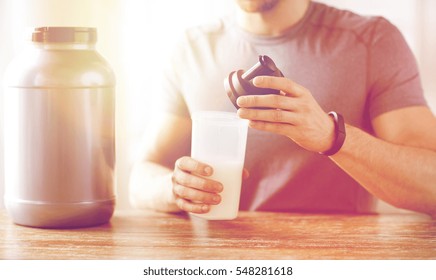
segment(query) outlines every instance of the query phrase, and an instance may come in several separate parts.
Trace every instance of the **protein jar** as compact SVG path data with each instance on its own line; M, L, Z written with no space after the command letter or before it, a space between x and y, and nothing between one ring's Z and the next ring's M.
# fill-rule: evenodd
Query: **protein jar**
M10 216L15 223L27 226L49 228L84 227L108 222L113 213L115 205L114 175L115 155L115 80L113 72L108 64L95 48L97 33L96 28L68 27L39 27L34 30L30 47L10 64L5 79L6 88L4 97L5 125L5 205Z

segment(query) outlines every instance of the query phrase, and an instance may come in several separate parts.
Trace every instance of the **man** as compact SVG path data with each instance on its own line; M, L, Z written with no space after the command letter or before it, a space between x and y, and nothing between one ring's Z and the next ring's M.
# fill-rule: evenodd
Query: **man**
M132 203L138 207L147 207L162 211L184 211L204 214L221 201L222 184L209 179L214 167L189 157L191 126L190 113L201 110L236 111L223 89L222 81L232 70L247 69L257 61L258 54L271 56L286 78L259 77L254 80L255 86L280 90L280 95L246 96L238 98L238 116L250 120L245 166L250 176L243 182L240 209L264 211L335 212L362 213L374 211L374 196L395 206L434 215L436 210L436 120L426 105L415 60L399 31L383 18L366 18L307 0L236 0L239 8L235 19L225 18L216 24L189 30L174 56L166 75L163 94L165 107L160 129L142 160L133 167L130 185ZM339 113L345 120L345 139L339 132L341 124L329 111ZM260 110L255 107L265 107L269 109Z

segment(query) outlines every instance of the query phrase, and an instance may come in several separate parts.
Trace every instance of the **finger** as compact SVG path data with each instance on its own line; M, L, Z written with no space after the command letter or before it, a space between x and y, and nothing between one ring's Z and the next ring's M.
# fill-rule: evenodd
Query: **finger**
M296 83L289 79L283 77L263 76L258 76L253 79L253 83L256 87L263 88L269 88L279 90L285 92L287 96L292 96L297 97L303 95L305 95L308 91L306 88Z
M203 176L208 176L212 175L213 171L212 167L206 164L200 162L190 157L185 156L177 160L175 164L176 167L182 170L197 174Z
M179 197L177 198L176 199L176 205L182 210L183 210L187 212L196 213L200 214L209 212L210 208L210 206L206 204L202 204L194 203L192 202Z
M262 121L278 123L286 123L296 125L298 119L296 113L283 110L271 109L273 110L268 110L250 109L242 108L238 109L237 113L240 118L252 120L257 121Z
M294 130L294 126L290 124L276 123L267 122L261 121L250 121L249 124L250 127L259 130L275 133L287 136L293 139L292 135Z
M298 102L295 98L291 98L288 96L279 95L275 94L271 94L269 95L250 95L242 96L237 99L237 103L239 107L246 107L244 108L253 107L274 108L292 111L296 110L298 107Z
M209 204L213 204L215 205L220 203L221 201L221 196L217 194L213 193L206 192L191 188L182 185L176 184L173 187L173 191L176 195L177 196L187 200L194 201L197 203Z
M220 192L224 189L223 188L222 184L216 181L197 176L183 171L179 169L177 169L173 172L173 176L172 179L175 184L179 184L188 187L209 192Z

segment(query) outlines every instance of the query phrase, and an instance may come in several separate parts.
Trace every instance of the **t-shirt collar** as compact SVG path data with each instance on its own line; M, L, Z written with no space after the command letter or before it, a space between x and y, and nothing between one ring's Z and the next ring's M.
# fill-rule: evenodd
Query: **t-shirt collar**
M314 9L314 3L311 1L307 10L305 14L302 19L300 19L297 23L286 30L281 34L277 36L259 35L251 33L241 28L237 23L234 17L232 19L230 23L237 34L236 34L248 41L259 44L275 44L280 43L293 38L296 34L300 32L301 30L306 24L312 13Z

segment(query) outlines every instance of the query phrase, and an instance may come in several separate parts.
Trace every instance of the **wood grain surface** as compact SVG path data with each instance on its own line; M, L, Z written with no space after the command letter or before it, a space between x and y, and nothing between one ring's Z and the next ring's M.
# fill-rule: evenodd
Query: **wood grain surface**
M25 227L13 224L5 211L0 209L0 259L159 259L322 259L436 259L436 221L424 215L412 214L370 215L331 215L255 212L241 212L235 221L208 221L186 215L165 214L146 211L117 211L109 224L94 227L77 229L42 229Z

